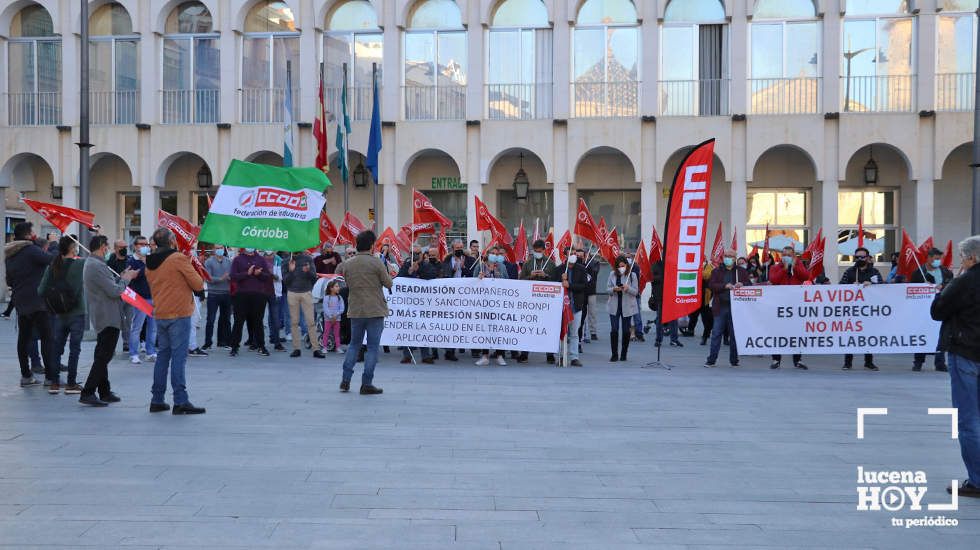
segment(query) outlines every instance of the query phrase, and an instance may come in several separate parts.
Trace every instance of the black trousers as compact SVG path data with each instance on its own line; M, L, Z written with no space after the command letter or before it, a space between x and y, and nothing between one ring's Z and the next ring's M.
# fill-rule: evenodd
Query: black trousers
M854 354L845 354L844 359L846 365L851 366L853 363ZM869 365L873 363L873 354L864 354L864 365Z
M54 348L54 342L52 324L50 314L46 311L39 311L30 314L18 315L18 327L17 350L19 363L22 377L27 378L32 376L29 361L33 336L36 334L40 341L40 353L45 369L45 379L51 381L59 380L59 366L52 356Z
M107 396L111 391L108 374L108 365L112 358L120 335L120 329L113 327L107 327L98 333L92 366L83 388L82 395L93 395L97 389L101 397Z
M705 339L709 338L713 327L713 315L710 305L703 306L691 315L687 331L693 335L695 331L698 319L700 316L703 326L702 338Z
M794 366L801 361L801 354L793 354L792 357ZM774 354L771 356L773 361L781 361L783 355L779 354Z
M205 340L205 345L209 347L212 345L216 319L217 317L217 346L223 346L228 345L231 329L230 316L231 302L231 298L229 294L213 294L209 293L207 297L207 310Z
M268 298L265 294L251 293L237 293L235 299L235 320L230 343L233 348L238 348L241 342L243 328L247 323L250 339L256 347L264 347L265 339L263 319Z

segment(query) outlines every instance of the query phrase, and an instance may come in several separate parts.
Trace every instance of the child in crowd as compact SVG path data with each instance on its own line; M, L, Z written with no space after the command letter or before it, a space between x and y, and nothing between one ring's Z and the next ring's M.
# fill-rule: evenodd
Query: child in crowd
M346 351L341 344L340 331L340 326L341 316L344 310L344 300L340 293L340 286L338 281L332 281L328 283L323 301L324 328L323 331L322 342L324 349L328 349L328 334L332 334L333 338L333 351L343 353Z

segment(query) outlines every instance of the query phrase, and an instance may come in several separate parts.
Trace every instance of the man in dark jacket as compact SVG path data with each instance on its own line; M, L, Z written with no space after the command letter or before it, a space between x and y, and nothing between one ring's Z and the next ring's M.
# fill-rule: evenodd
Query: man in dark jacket
M953 273L942 265L943 257L943 252L935 247L929 251L926 263L914 271L911 276L910 283L929 283L937 286L937 291L941 292L953 278ZM936 350L934 361L935 370L946 373L947 369L944 352ZM925 360L925 353L914 353L913 370L920 371Z
M959 496L980 497L980 380L978 376L980 372L980 236L972 236L960 243L958 247L962 258L961 275L953 279L936 298L931 307L931 315L933 319L941 322L939 349L948 353L949 359L952 405L958 409L958 436L962 456L968 475L958 489ZM952 493L952 486L947 490Z
M564 267L560 269L562 285L568 292L573 312L573 318L567 329L565 344L568 348L569 366L582 367L579 357L579 330L586 301L586 295L588 287L588 272L584 265L585 261L585 251L579 247L568 258Z
M860 284L864 286L869 286L873 284L880 284L886 282L881 274L874 266L874 262L867 248L860 247L855 250L854 257L855 265L845 270L840 280L840 284ZM878 367L873 364L873 354L867 353L864 356L864 367L869 370L878 371ZM848 370L852 369L853 359L853 354L845 354L843 369Z
M423 249L419 246L415 246L411 257L405 260L399 270L398 277L413 278L424 280L432 280L438 278L442 270L442 264L436 255L436 251L429 248ZM436 349L428 347L421 348L422 362L428 364L433 364ZM419 348L402 347L403 356L400 363L407 364L412 362L412 357L410 349L417 349Z
M655 347L661 347L665 330L669 334L670 342L670 346L683 347L678 338L678 324L676 319L661 326L659 322L663 311L662 303L663 297L664 275L664 262L661 260L654 263L651 269L651 296L657 306L658 316L658 323L657 332L655 340Z
M302 316L307 325L308 338L314 358L326 358L320 348L320 339L316 334L312 289L318 278L313 258L304 253L294 253L286 265L283 276L283 287L286 292L290 324L290 331L293 348L290 357L296 358L301 356L301 347L300 322Z
M727 331L729 335L729 362L732 367L736 367L740 364L737 348L737 340L732 322L730 292L734 290L751 284L749 273L744 268L735 266L736 252L733 248L725 251L722 265L713 270L709 284L713 295L712 302L712 311L714 322L712 329L709 355L704 367L714 367L720 350L723 336Z
M53 358L54 343L50 314L42 296L38 292L38 285L46 268L54 258L35 243L36 238L31 222L21 222L14 226L14 240L6 245L5 260L7 283L12 289L12 299L18 318L17 352L21 371L21 387L37 385L37 381L33 376L30 368L29 359L32 335L36 334L40 340L42 357L45 370L45 377L49 385L57 382L59 378L59 366Z
M465 252L463 240L455 239L452 244L452 251L443 259L441 269L441 278L466 278L472 276L473 268L476 263L476 259Z
M546 255L546 244L544 240L538 239L532 243L532 252L529 258L524 263L518 275L519 280L546 281L553 281L560 280L561 274L551 257ZM521 351L517 358L517 363L527 363L529 359L529 353L525 351ZM555 357L553 353L546 353L546 361L552 365L555 361Z
M594 257L589 261L585 261L585 266L589 279L586 294L586 302L583 311L583 320L579 327L583 342L588 343L594 340L598 342L597 331L597 313L598 309L597 302L597 288L599 269L600 267L598 259Z

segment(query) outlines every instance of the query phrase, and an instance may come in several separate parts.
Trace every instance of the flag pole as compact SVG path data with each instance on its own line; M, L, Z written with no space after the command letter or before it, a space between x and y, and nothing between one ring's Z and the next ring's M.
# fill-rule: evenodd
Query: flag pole
M341 106L341 117L338 123L343 126L344 140L344 149L343 154L346 156L343 160L345 166L347 166L347 176L344 180L344 205L345 213L349 211L349 181L351 172L350 167L348 162L349 158L349 135L346 129L346 104ZM348 66L346 62L342 64L343 72L343 81L342 86L346 91L348 78ZM342 94L342 99L346 101L346 94Z
M374 180L373 185L373 196L374 228L376 232L380 228L378 210L378 188L379 182ZM376 96L377 92L377 62L372 63L372 95ZM372 103L378 101L376 97L372 98ZM380 170L378 170L378 171L380 175Z

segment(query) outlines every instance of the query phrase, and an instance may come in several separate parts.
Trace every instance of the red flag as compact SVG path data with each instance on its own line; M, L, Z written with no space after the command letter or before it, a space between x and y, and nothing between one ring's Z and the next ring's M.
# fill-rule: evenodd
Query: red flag
M595 222L584 200L585 199L579 198L575 224L574 229L575 234L587 239L595 243L601 242Z
M564 340L567 334L568 328L574 318L574 313L572 307L568 289L564 289L562 316L562 324L560 332L560 339ZM572 344L577 346L577 342Z
M652 276L651 270L652 265L648 256L645 245L641 240L639 243L634 259L635 264L639 270L639 292L643 292L647 283L651 282Z
M918 255L918 251L914 243L904 229L902 231L902 245L898 265L898 274L902 275L907 279L911 277L912 272L916 270L919 266Z
M158 227L168 228L175 234L178 250L186 254L194 247L201 229L187 220L175 215L169 213L161 209L158 212Z
M356 241L356 236L361 232L365 231L366 227L354 214L348 211L345 214L338 232L337 238L338 242L354 245Z
M710 257L711 264L716 268L721 265L724 255L724 246L722 242L722 222L719 223Z
M570 231L566 230L565 232L555 245L556 250L561 263L565 262L567 260L569 249L572 245L572 237Z
M447 257L449 253L448 250L447 236L446 235L445 228L439 232L436 239L437 243L437 254L439 259L441 260Z
M598 245L601 249L602 242L604 242L606 238L607 234L607 227L605 222L604 217L600 217L600 222L596 227L597 237L599 238Z
M615 228L605 234L603 240L600 245L600 254L611 266L615 266L616 260L622 253L618 237L617 229Z
M749 252L748 258L749 257L750 258L755 255L755 259L759 260L759 247L755 245L752 245L752 252Z
M435 208L430 200L423 194L417 190L413 190L413 223L418 224L428 222L433 222L438 223L444 227L450 227L453 225L451 220L442 214L439 210Z
M507 244L511 243L512 239L502 222L490 213L486 205L481 201L479 197L474 196L476 211L476 225L478 231L490 230L492 236Z
M206 193L206 196L208 204L208 209L210 210L211 208L213 203L213 199L210 193Z
M317 111L313 127L313 135L315 142L316 155L315 162L315 167L326 173L329 171L329 165L328 146L329 140L327 128L327 111L325 105L323 76L321 72L319 80Z
M407 224L401 227L400 231L408 233L410 235L426 235L435 233L435 222L424 222L422 223L415 223Z
M549 230L548 234L544 240L545 242L545 257L552 257L554 250L554 241L553 230Z
M858 219L858 240L857 247L864 247L864 240L863 217L863 205L859 208Z
M810 241L806 248L801 255L801 259L808 260L812 258L813 252L817 247L821 245L822 235L822 227L818 232L814 239Z
M513 246L501 241L500 236L494 235L486 248L499 247L505 252L506 259L512 263L517 263L516 258L516 254Z
M184 252L189 258L191 262L192 266L195 270L202 278L206 282L211 282L212 278L203 265L197 256L193 255L188 252Z
M942 262L942 266L948 269L952 269L953 263L953 244L952 240L949 240L946 247Z
M123 301L132 306L138 309L147 315L152 317L153 310L153 306L143 298L136 293L133 289L127 286L120 296Z
M927 261L930 250L935 247L934 240L932 236L930 236L919 246L918 250L919 254L918 256L920 263L924 263Z
M77 222L90 229L94 229L94 214L90 212L76 209L64 206L27 199L23 199L23 202L43 217L54 226L64 233L72 222Z
M514 251L517 262L523 262L527 260L528 254L528 243L523 218L520 223L514 247Z
M390 227L386 227L377 240L373 251L378 253L383 245L388 245L397 262L401 263L402 251L397 238L394 232ZM410 246L409 249L405 251L410 253Z
M823 274L823 266L824 248L827 243L827 239L823 237L818 232L816 240L814 239L815 246L810 251L810 264L807 268L807 270L810 274L810 279L811 281L819 277L822 272Z
M682 161L674 177L667 208L668 216L665 231L665 242L664 277L662 309L660 323L667 323L694 312L702 305L702 267L706 233L707 213L710 197L714 139L710 139L693 148Z
M737 227L733 227L733 235L731 245L731 249L735 250L737 255L739 254L738 251L737 231Z
M391 248L396 248L400 251L410 252L412 248L412 236L407 232L403 228L399 233L395 235L394 243Z
M338 234L337 228L324 210L320 213L319 230L320 242L321 246L327 242L333 242L337 240Z
M649 255L651 263L652 264L663 260L663 244L655 226L653 228Z

